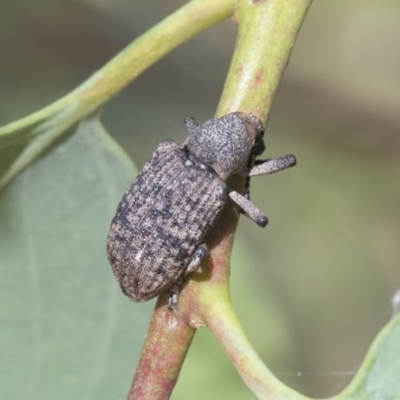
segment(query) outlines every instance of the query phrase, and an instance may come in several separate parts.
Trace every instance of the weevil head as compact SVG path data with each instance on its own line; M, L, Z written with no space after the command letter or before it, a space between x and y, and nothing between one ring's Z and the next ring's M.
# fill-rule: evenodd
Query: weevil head
M213 118L191 129L189 137L183 144L199 161L212 168L224 182L232 175L246 171L250 157L260 155L265 149L263 138L264 129L260 120L253 115L240 112L235 112L224 116L220 118Z

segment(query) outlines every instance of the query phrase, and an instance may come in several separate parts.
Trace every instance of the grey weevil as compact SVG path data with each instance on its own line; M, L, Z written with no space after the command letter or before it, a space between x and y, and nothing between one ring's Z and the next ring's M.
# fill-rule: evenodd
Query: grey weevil
M209 252L204 239L219 217L229 198L238 205L241 211L262 228L268 223L267 217L249 201L249 178L253 176L273 173L295 165L297 160L290 154L275 159L255 160L265 149L263 138L264 130L261 121L253 115L235 111L220 118L213 118L199 125L191 116L184 120L189 136L181 146L172 141L165 141L160 144L121 200L111 224L107 244L108 259L123 292L134 301L147 301L170 288L170 294L168 304L171 309L177 302L180 283L187 274L196 270ZM247 177L245 197L229 188L226 182L229 177L236 174Z

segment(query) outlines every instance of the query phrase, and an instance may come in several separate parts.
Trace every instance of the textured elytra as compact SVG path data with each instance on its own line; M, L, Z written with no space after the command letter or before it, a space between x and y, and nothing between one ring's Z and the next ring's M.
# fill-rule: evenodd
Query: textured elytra
M241 211L260 226L264 227L269 220L249 199L249 180L251 176L273 173L295 165L296 159L291 155L264 161L254 159L265 150L263 139L263 127L260 121L251 114L237 112L218 118L211 119L200 125L192 118L187 118L185 122L189 135L181 147L171 141L161 143L143 169L121 200L110 228L107 245L108 257L114 273L124 293L136 302L148 300L169 289L170 293L169 304L171 308L177 302L179 287L184 275L195 270L208 252L204 239L216 222L229 198L238 205ZM230 189L225 182L233 174L239 174L247 177L245 197Z
M115 275L123 290L133 301L144 301L150 299L171 286L184 272L191 257L219 215L227 199L227 186L209 170L194 160L188 152L183 152L174 142L162 142L137 178L121 200L112 223L108 239L108 255Z

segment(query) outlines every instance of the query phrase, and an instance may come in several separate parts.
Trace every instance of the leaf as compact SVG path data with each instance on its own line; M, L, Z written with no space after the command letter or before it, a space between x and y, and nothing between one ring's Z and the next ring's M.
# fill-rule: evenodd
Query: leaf
M100 105L95 102L86 102L79 98L84 93L85 83L63 98L37 112L17 121L0 128L0 189L7 185L14 177L31 163L38 157L85 116L94 112Z
M131 181L135 170L127 157L105 132L97 118L92 116L76 125L64 140L15 178L0 195L0 336L0 383L1 399L109 399L124 398L128 390L150 315L151 304L134 304L121 293L108 264L105 251L108 227L119 200Z
M364 362L353 381L343 393L335 398L339 399L358 400L391 400L400 399L400 313L391 321L386 326L377 337L371 347Z

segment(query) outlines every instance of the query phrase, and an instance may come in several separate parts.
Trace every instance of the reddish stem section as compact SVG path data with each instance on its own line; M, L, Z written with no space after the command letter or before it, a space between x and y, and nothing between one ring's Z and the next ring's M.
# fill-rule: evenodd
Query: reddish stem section
M149 329L146 338L140 359L128 396L128 400L138 400L142 399L151 400L163 400L168 399L176 383L183 362L194 335L196 329L190 327L187 321L183 318L178 318L181 314L169 311L165 304L165 298L160 298L154 311Z

